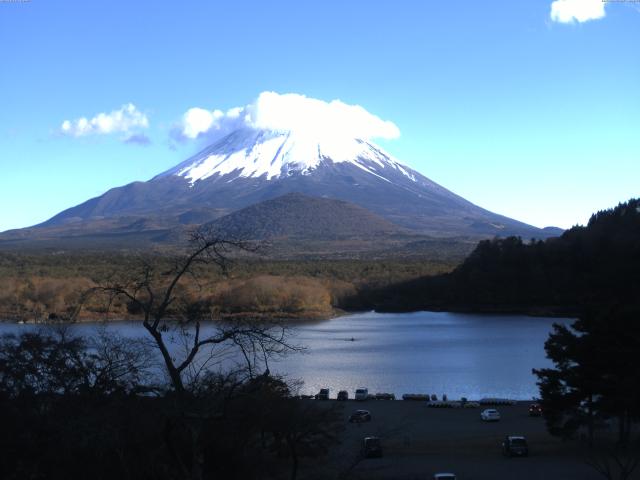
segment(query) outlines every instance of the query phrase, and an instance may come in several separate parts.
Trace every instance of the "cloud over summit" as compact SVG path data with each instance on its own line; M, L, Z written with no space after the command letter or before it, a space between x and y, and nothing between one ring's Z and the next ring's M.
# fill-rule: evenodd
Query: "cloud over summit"
M339 100L325 101L294 93L280 94L273 92L262 92L254 102L243 107L235 107L224 112L218 109L210 110L196 107L188 110L183 116L174 136L183 139L193 139L202 136L220 136L239 128L249 128L294 131L298 133L316 136L328 135L353 137L367 140L375 138L391 139L399 137L400 131L393 122L383 120L360 106L347 104Z

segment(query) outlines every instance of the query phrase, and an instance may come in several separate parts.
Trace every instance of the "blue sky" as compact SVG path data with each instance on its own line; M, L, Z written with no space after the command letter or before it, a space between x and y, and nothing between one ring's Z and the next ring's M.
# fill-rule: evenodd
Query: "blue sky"
M433 180L485 208L538 226L583 224L595 210L610 207L640 193L640 4L629 2L595 4L593 0L558 0L552 17L552 0L504 1L413 1L233 2L59 1L0 2L0 231L35 224L112 187L150 178L183 160L203 145L197 141L175 143L169 135L190 107L226 110L251 103L262 91L292 92L327 101L335 99L358 105L399 127L400 137L378 142L395 156ZM63 133L62 122L117 111L131 102L140 121L129 127L87 130L81 136Z

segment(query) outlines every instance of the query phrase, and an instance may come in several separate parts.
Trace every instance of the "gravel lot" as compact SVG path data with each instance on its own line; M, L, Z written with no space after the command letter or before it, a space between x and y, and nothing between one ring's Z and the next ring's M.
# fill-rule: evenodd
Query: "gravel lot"
M542 417L528 417L528 401L516 405L495 407L501 412L500 422L487 423L480 420L480 411L488 407L461 409L428 408L426 402L392 401L340 402L346 427L342 435L342 443L331 451L329 460L320 465L308 465L300 473L300 478L405 479L432 479L434 473L443 471L456 473L459 480L506 479L531 480L590 480L603 478L584 462L584 452L577 443L561 441L547 434ZM528 458L507 458L501 454L501 441L506 434L527 436L530 454ZM380 436L385 456L380 459L360 459L359 454L362 438L368 435ZM362 424L349 424L346 420L352 411L360 408L369 410L373 417L371 422ZM336 405L336 401L330 400L325 405Z

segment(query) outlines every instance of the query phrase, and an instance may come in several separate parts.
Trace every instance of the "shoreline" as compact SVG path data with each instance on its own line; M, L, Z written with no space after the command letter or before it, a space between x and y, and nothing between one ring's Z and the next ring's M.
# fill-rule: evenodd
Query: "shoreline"
M201 321L201 323L229 322L238 319L242 319L261 320L266 322L277 323L283 322L292 323L306 323L327 321L340 317L357 313L362 313L368 310L350 312L339 309L335 309L330 312L311 312L304 315L288 314L275 315L256 312L257 313L248 312L228 314L223 314L213 318ZM0 323L10 324L31 325L64 325L102 323L139 322L143 322L143 317L134 315L116 316L105 318L101 318L94 316L82 315L72 320L59 318L55 319L38 320L6 317L0 319ZM175 318L167 317L165 321L170 322L174 322L179 321Z
M384 306L372 309L378 313L412 313L421 311L436 312L464 313L469 314L488 315L492 314L499 315L521 315L531 317L564 318L577 318L580 314L580 309L573 307L547 306L503 306L493 305L489 306L485 305L427 305L423 308L417 309L384 308Z
M293 325L319 323L328 321L343 317L371 312L378 314L408 314L424 312L443 313L452 313L501 316L506 315L515 315L536 318L556 318L573 319L578 317L579 313L574 309L556 310L543 308L531 309L491 308L458 307L454 306L449 308L434 307L414 310L388 309L371 309L345 310L336 308L329 312L319 312L309 315L284 314L276 315L272 314L245 312L241 313L225 314L200 322L205 323L226 322L238 319L248 319L276 323L288 323ZM51 319L39 321L16 318L0 318L0 323L27 325L62 325L104 323L135 322L142 321L142 316L123 316L104 318L83 315L73 320ZM176 318L167 318L167 322L176 322Z

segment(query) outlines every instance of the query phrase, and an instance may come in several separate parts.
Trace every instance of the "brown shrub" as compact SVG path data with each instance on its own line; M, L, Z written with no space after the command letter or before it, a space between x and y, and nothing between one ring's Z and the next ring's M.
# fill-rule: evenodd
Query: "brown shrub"
M303 314L307 312L329 312L331 308L331 294L328 288L321 282L312 278L296 276L292 277L285 277L266 275L262 275L249 279L232 281L220 286L214 297L215 302L223 312L233 313L246 312L271 313Z
M0 279L0 311L4 316L39 321L47 318L52 314L58 317L63 317L75 307L83 292L94 285L89 279L76 277L61 279L35 276L27 277L5 277Z

